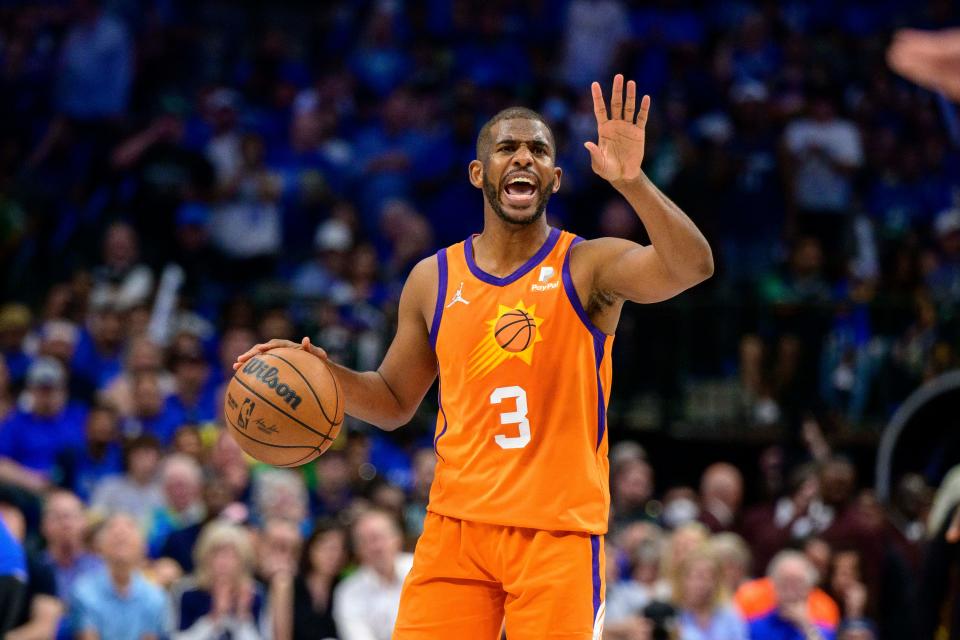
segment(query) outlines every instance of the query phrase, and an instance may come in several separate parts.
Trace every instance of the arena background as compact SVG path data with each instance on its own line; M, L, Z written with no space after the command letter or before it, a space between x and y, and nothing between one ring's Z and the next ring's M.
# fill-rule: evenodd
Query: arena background
M614 346L614 383L609 415L616 527L655 521L669 531L707 511L699 480L708 464L730 461L744 477L744 507L759 508L849 458L857 476L838 506L882 519L874 533L902 541L905 588L891 596L889 573L864 576L879 638L907 638L895 616L935 616L940 602L918 602L929 505L948 470L958 461L956 383L940 377L958 368L960 277L960 120L952 103L891 73L884 57L894 29L954 27L960 13L948 0L735 2L584 0L533 1L226 2L165 0L0 2L0 416L0 473L6 498L26 515L27 545L40 558L42 497L57 484L81 495L90 527L105 516L91 501L98 482L123 468L87 461L89 408L107 405L105 447L113 450L146 432L199 460L208 479L221 476L219 392L235 356L260 339L308 335L344 365L375 369L394 332L397 294L416 261L481 229L482 199L465 177L480 124L497 110L517 103L541 111L555 131L564 184L548 205L549 222L588 237L611 235L646 241L642 225L620 196L592 173L583 142L597 136L588 84L621 72L652 97L644 170L687 213L710 240L717 266L713 279L667 303L626 306ZM307 535L316 516L349 521L358 506L373 503L400 514L409 543L416 539L428 475L436 405L432 392L411 424L387 435L351 419L334 453L292 476L293 513ZM13 434L31 423L31 379L57 384L66 375L68 407L56 418L65 435L44 443ZM230 498L248 507L252 529L267 521L248 477ZM157 546L165 535L147 513L142 523ZM877 468L878 446L898 408L897 418Z

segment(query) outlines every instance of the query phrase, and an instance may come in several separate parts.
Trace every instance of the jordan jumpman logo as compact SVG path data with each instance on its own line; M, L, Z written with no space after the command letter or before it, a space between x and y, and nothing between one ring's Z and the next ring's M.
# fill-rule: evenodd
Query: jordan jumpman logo
M454 296L446 306L447 309L457 302L461 302L465 304L469 304L469 301L462 297L463 281L461 281L460 285L456 292Z

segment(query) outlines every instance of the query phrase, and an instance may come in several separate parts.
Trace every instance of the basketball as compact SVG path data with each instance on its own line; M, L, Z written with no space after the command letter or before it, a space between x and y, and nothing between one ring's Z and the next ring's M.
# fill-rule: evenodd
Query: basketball
M495 338L499 346L506 351L513 353L521 352L529 346L534 335L535 326L533 320L525 311L514 309L501 316L495 326L494 332Z
M301 349L279 348L254 356L238 369L228 385L224 400L224 415L231 432L243 450L258 460L278 467L295 467L311 461L326 451L339 434L344 415L343 395L339 383L325 362Z

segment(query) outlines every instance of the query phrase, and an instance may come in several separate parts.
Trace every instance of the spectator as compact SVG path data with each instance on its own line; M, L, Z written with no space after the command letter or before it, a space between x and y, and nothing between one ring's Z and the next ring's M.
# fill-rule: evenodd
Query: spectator
M127 515L119 514L109 518L97 533L96 544L106 566L89 571L79 579L72 590L71 609L72 627L78 640L119 640L129 638L145 640L161 640L168 632L166 621L168 606L166 594L158 587L147 581L140 571L145 552L145 544L137 522Z
M56 584L53 572L34 552L24 546L24 539L27 532L26 522L20 510L4 500L0 500L0 518L15 541L25 552L27 581L24 590L20 591L12 609L3 612L0 621L12 629L4 636L6 640L31 640L35 638L54 638L64 612L64 604L56 595ZM13 560L13 570L19 573L19 560L16 556ZM17 554L15 549L11 552Z
M72 375L77 377L92 388L99 390L119 374L123 367L122 355L123 351L125 310L116 295L105 289L100 289L91 295L89 303L90 311L87 326L81 333L70 367Z
M143 371L137 374L132 378L133 399L131 415L122 420L121 429L125 437L132 438L146 433L157 438L164 447L169 446L178 428L184 424L185 415L177 410L177 407L166 403L159 376L154 372Z
M709 543L720 565L722 585L728 594L735 594L741 585L742 585L750 578L752 561L750 550L743 538L734 533L725 532L711 536Z
M123 369L113 378L107 382L105 387L99 394L101 401L111 405L124 417L132 415L137 398L135 387L135 378L141 374L154 374L159 376L159 382L163 395L173 392L174 382L170 374L163 370L163 350L145 336L139 336L131 339L126 349Z
M359 564L359 569L340 583L334 593L333 602L333 615L342 640L387 640L391 637L398 610L400 594L403 582L412 565L412 555L401 552L402 536L400 529L392 517L382 511L368 511L360 515L352 527L352 539Z
M115 411L110 406L98 406L92 408L87 415L85 433L85 441L82 447L69 450L63 453L58 461L61 475L60 485L70 489L85 501L89 501L96 486L99 482L110 476L120 476L123 472L123 452L119 440L118 418Z
M192 573L195 569L193 558L193 551L204 528L209 524L222 518L230 520L226 512L228 508L233 502L233 498L228 486L221 479L213 478L205 482L203 488L204 510L205 516L202 520L174 530L168 535L161 548L159 554L161 558L169 558L176 562L184 573Z
M348 506L354 497L350 464L344 452L336 449L329 450L314 463L316 472L317 481L314 490L310 493L311 513L317 517L334 517Z
M673 588L674 600L679 609L679 635L686 640L747 640L747 627L740 615L730 605L722 580L721 565L710 544L703 544L692 551L679 563Z
M286 469L270 469L257 474L254 480L253 491L253 507L252 516L257 522L264 523L271 519L286 520L302 527L307 520L308 512L308 501L305 486L301 475Z
M673 587L677 581L679 566L692 551L701 545L706 543L709 537L709 532L703 525L697 522L689 522L673 531L669 536L662 558L659 579L654 588L655 599L669 602L673 600Z
M201 350L200 345L188 344L174 353L171 368L175 383L175 390L166 400L165 413L183 416L183 422L200 424L214 421L217 417L215 387L212 383L211 369Z
M226 634L239 640L252 640L269 636L269 618L263 593L253 578L253 551L248 534L242 527L214 521L205 528L194 551L195 573L174 587L172 596L173 608L172 637L176 640L211 639L219 638Z
M164 499L158 476L161 454L160 444L154 436L145 435L134 439L127 444L124 459L125 472L123 476L110 476L103 479L95 486L90 500L93 510L105 516L117 513L126 513L132 516L144 527L148 526L151 514L162 505Z
M257 536L255 548L256 552L255 576L268 592L276 580L294 575L297 569L297 563L301 553L302 540L298 524L284 519L275 518L265 521Z
M282 236L282 213L279 202L282 186L280 178L267 167L264 161L264 142L259 136L248 134L240 140L240 153L241 163L235 175L220 185L222 196L221 201L214 209L211 224L211 238L214 245L230 264L224 276L228 281L239 282L272 272L275 259L280 252Z
M102 253L102 264L95 268L92 273L95 288L109 292L110 296L116 299L121 307L132 308L145 303L154 290L154 277L149 267L139 261L140 254L139 239L135 230L128 223L116 222L106 229L104 235Z
M40 492L52 481L50 475L56 464L57 456L74 447L80 447L83 443L83 423L85 416L83 410L68 405L66 375L62 365L52 358L39 358L31 365L27 375L27 390L29 394L29 409L16 411L0 428L0 480L13 484L29 491Z
M57 490L47 495L44 506L41 530L46 544L45 559L53 570L56 582L57 597L66 603L76 582L83 574L102 567L101 558L87 550L86 539L86 516L83 504L77 496L67 491Z
M157 557L168 535L174 531L199 521L204 517L203 504L201 500L202 470L195 460L182 454L173 454L165 459L161 473L161 482L163 494L163 505L154 509L148 531L148 549L151 557Z
M115 118L124 115L127 107L133 74L133 52L127 29L121 22L104 12L98 0L81 0L75 3L76 21L67 34L61 56L61 70L57 85L57 95L60 108L65 115L81 120L93 120Z
M646 512L647 503L653 495L654 485L653 470L649 463L640 459L631 459L612 469L611 489L612 513L612 528L637 520L653 520L652 516Z
M714 463L705 470L701 478L700 491L700 513L699 520L714 533L732 530L737 523L743 494L743 481L742 476L737 468L727 463Z
M329 521L320 521L302 549L298 570L292 584L292 640L311 640L315 638L335 638L339 636L333 614L333 594L338 585L347 557L347 538L346 531Z
M768 572L775 594L775 608L768 613L752 619L749 624L751 640L834 640L836 625L819 617L817 612L811 606L810 599L818 579L814 568L804 555L798 552L789 550L778 553L771 562Z

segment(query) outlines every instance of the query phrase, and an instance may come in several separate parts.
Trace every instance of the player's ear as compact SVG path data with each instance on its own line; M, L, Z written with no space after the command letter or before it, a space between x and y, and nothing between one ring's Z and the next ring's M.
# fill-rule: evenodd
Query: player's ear
M553 185L552 192L555 193L559 191L561 182L562 174L563 172L561 168L555 166L554 170L555 174L554 184Z
M468 164L468 175L470 183L475 187L482 190L483 184L483 174L484 168L483 163L475 159Z

